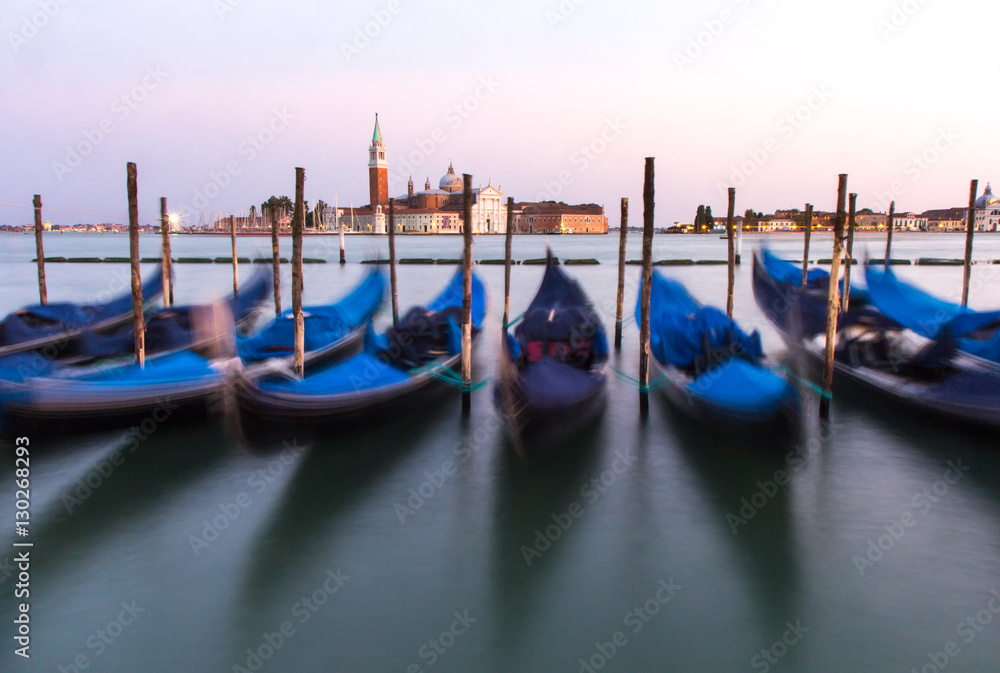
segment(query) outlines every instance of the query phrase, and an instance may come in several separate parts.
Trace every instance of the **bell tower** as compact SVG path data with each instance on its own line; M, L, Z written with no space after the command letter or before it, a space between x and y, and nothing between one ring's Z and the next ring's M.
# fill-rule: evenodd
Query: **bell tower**
M388 205L388 164L386 158L386 153L381 134L377 114L376 115L372 143L369 149L369 162L370 204L373 209Z

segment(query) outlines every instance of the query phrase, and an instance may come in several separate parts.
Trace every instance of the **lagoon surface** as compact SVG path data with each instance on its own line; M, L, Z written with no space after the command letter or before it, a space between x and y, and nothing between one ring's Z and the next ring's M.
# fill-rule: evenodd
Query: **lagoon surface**
M457 393L420 416L355 432L299 437L293 429L271 449L243 444L229 423L162 423L142 441L123 431L31 442L31 661L14 656L14 479L13 448L5 444L0 472L0 511L4 512L0 572L3 671L170 672L430 672L731 671L828 672L934 671L995 673L1000 665L1000 447L995 436L945 425L848 390L837 389L828 426L810 420L799 439L782 443L723 435L673 414L654 394L648 419L640 421L637 388L625 378L611 378L606 414L590 434L540 464L521 465L501 437L488 386L472 394L472 417L463 424ZM597 257L600 266L571 267L613 331L618 236L515 236L514 259L542 257L546 242L563 258ZM306 237L303 254L334 263L306 266L305 303L334 301L365 273L360 260L388 254L386 237L348 236L348 265L339 266L337 236ZM49 264L47 270L49 301L81 301L128 288L125 264ZM779 337L755 306L750 285L752 247L766 242L786 258L802 257L798 235L746 236L735 296L735 315L744 327L760 329L766 349L792 365ZM0 310L5 313L37 300L33 236L4 234L0 238ZM232 290L229 264L174 266L176 303L202 302ZM496 359L503 294L503 267L477 266L490 292L490 314L475 357L474 380L489 378ZM125 235L45 234L48 256L128 256ZM893 258L963 257L964 234L896 234ZM454 272L449 266L400 266L400 310L433 297ZM726 242L714 236L657 236L653 258L725 259ZM725 266L690 266L661 269L684 282L699 300L725 306ZM961 267L896 267L901 276L954 301L961 291ZM400 236L398 257L458 258L462 240L456 236ZM973 307L1000 307L1000 265L976 264L973 273ZM228 237L173 236L173 256L229 256ZM511 314L523 312L541 279L543 266L517 266L512 271ZM636 375L638 328L629 320L615 368ZM476 237L475 259L502 258L503 238ZM974 259L1000 259L1000 235L977 237ZM268 256L268 238L239 238L240 256ZM861 234L855 251L883 257L884 236ZM627 268L626 316L633 314L639 267ZM831 235L816 234L811 259L830 257ZM159 255L159 237L142 236L142 256ZM628 259L641 256L641 236L631 234ZM288 265L283 280L284 305L290 306ZM291 239L282 238L282 255L290 257Z

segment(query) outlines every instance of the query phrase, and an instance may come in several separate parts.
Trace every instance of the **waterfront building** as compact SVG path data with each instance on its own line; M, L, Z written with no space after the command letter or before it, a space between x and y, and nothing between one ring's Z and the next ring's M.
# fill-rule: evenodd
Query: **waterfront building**
M564 203L542 202L540 203L519 203L515 205L514 221L515 233L576 234L608 234L608 221L602 206L595 204L569 205Z
M978 198L976 202L975 230L982 232L988 231L993 232L1000 231L1000 198L993 194L991 187L988 183L983 194Z
M937 209L925 211L922 215L927 221L927 231L932 232L942 232L965 231L967 226L967 208L950 208L948 209Z

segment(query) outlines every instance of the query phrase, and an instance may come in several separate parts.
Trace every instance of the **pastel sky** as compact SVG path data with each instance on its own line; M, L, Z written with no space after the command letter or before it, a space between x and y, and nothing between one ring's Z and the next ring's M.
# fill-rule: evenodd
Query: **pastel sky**
M488 3L441 0L360 0L353 2L234 0L124 1L8 0L0 20L0 71L4 166L0 173L0 203L29 205L36 192L50 209L117 215L126 213L125 163L138 163L140 214L155 215L161 195L175 208L221 212L245 211L274 194L293 194L295 165L307 168L306 199L360 205L368 203L367 152L376 111L387 146L393 195L404 193L411 172L419 190L428 176L435 186L451 161L479 185L491 180L514 199L601 203L616 226L619 198L629 196L634 224L640 221L644 156L656 157L656 225L691 221L700 202L724 214L726 186L737 185L737 209L773 210L811 202L821 209L835 208L837 173L846 172L862 206L885 208L892 197L903 211L965 204L970 178L1000 180L994 5L984 0L726 0L705 2L602 0L510 0ZM31 212L0 206L0 223L27 223ZM105 221L109 218L52 214L54 223Z

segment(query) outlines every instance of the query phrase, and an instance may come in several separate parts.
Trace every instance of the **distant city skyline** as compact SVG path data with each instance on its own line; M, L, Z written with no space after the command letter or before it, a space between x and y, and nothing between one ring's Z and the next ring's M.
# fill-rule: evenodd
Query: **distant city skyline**
M179 1L165 6L110 2L97 7L64 0L16 0L1 21L0 70L10 102L0 112L5 129L7 167L0 176L0 203L28 206L37 192L47 208L105 215L125 215L125 162L138 162L141 215L157 216L160 195L175 209L231 213L294 190L294 166L306 167L306 199L359 206L368 203L367 148L372 119L378 112L388 148L389 194L405 193L409 176L419 185L444 173L451 161L477 185L492 183L517 200L603 204L614 228L620 197L629 197L634 221L641 216L643 158L656 156L657 227L691 221L699 203L724 212L726 186L737 186L737 213L749 208L768 213L813 202L818 209L834 209L837 173L847 172L860 206L884 211L894 198L898 209L917 213L965 205L970 178L996 182L1000 146L989 98L996 82L989 3L846 2L830 4L730 0L714 4L517 0L497 6L394 0L347 6L295 1L276 7L251 0ZM31 212L0 206L0 224L29 222ZM79 216L75 221L100 223L108 218ZM942 34L959 38L941 45Z

